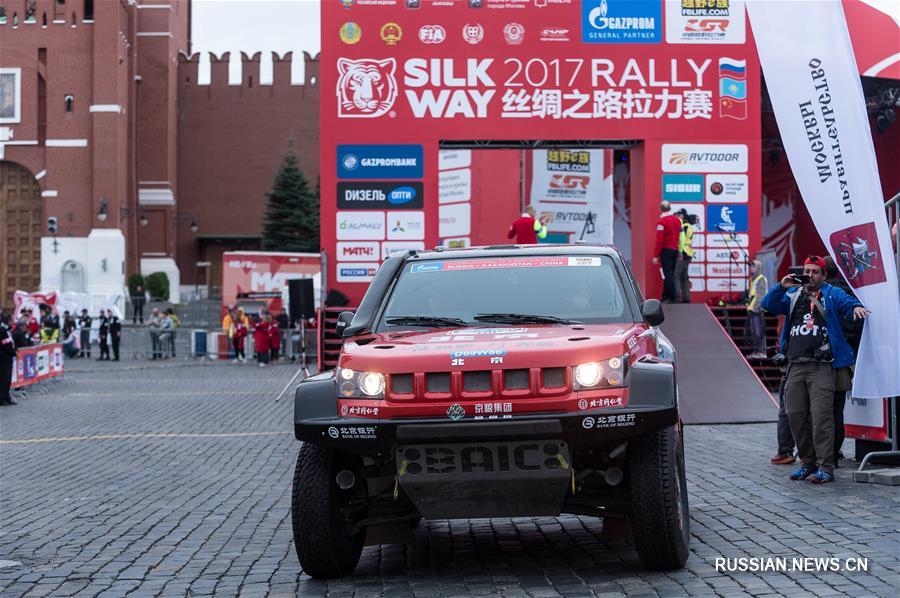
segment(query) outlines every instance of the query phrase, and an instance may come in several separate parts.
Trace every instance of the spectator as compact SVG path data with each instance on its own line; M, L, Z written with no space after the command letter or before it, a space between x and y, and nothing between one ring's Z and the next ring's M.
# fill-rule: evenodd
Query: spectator
M690 303L690 290L689 267L693 257L694 251L692 246L694 230L694 226L686 209L681 208L676 214L681 221L681 227L679 237L679 254L675 269L676 301L683 303Z
M58 317L54 315L50 309L46 308L41 322L40 337L41 344L58 343L60 334L59 321Z
M167 310L160 320L160 333L158 339L158 344L161 357L166 357L170 356L170 349L172 344L172 340L174 332L174 323L168 312L172 310Z
M62 327L62 338L67 338L70 332L76 328L76 323L74 317L72 317L69 311L64 311Z
M751 278L749 286L747 310L748 314L747 320L751 338L751 353L746 357L750 359L765 359L767 355L765 329L765 321L760 302L767 292L767 280L762 271L762 262L755 259L750 265L749 272Z
M257 319L253 333L254 347L260 367L267 365L269 361L269 328L268 323L261 319Z
M10 394L11 388L13 369L15 365L16 348L10 330L11 315L0 311L0 405L16 405Z
M122 328L122 324L117 316L113 315L110 319L109 328L109 333L112 346L113 358L114 361L120 361L120 347Z
M270 315L266 315L266 321L268 325L269 337L270 357L272 362L277 362L279 358L279 352L281 345L281 330L280 325L277 319L273 319Z
M80 348L79 335L77 329L70 329L68 333L63 340L63 349L66 358L73 358L77 356Z
M838 388L835 393L834 400L835 438L834 444L835 450L835 468L839 466L840 459L844 458L841 449L845 438L844 423L844 411L848 387L844 389ZM842 290L855 299L858 299L839 271L831 256L824 257L826 272L826 283ZM853 351L854 355L858 355L859 346L861 339L864 322L860 320L851 321L843 320L841 323L844 336ZM849 371L851 375L851 380L845 382L847 387L852 386L852 380L853 367Z
M40 341L40 333L41 325L40 320L36 317L33 309L28 312L27 326L29 333L33 341Z
M105 310L101 309L99 315L99 338L100 356L98 360L110 360L109 340L110 324L110 320Z
M133 325L138 323L143 324L143 311L146 300L146 294L144 288L140 283L135 288L131 298L132 299L133 313Z
M162 359L162 350L160 340L160 328L163 319L158 308L154 307L148 320L148 325L150 329L150 335L152 351L152 355L151 360Z
M176 347L177 333L181 323L177 315L172 308L166 308L165 313L172 325L169 341L169 350L172 357L176 358Z
M780 346L788 361L785 388L785 404L792 434L797 444L802 466L789 476L795 481L812 476L813 483L825 483L834 481L834 425L833 406L837 377L836 370L852 365L855 360L853 350L844 338L839 319L864 319L871 313L858 301L837 288L825 283L825 263L819 256L810 256L804 263L804 280L789 274L763 298L762 307L771 313L784 314L788 318L782 331Z
M234 362L244 363L246 361L245 348L245 340L248 335L248 327L245 323L244 319L235 311L233 337L233 343L236 356Z
M80 329L80 344L81 348L80 357L91 358L91 348L90 335L92 323L92 319L89 315L87 309L82 309L81 315L78 320L78 324Z
M228 340L229 348L229 352L236 357L233 359L237 362L235 340L235 324L236 316L233 314L235 309L233 305L228 305L224 314L221 325L223 333Z
M660 204L661 215L656 227L656 240L655 255L652 260L653 265L661 265L663 273L663 285L662 302L667 303L677 302L675 283L675 270L678 259L682 221L676 215L672 214L669 202L664 200Z
M24 319L20 319L16 324L13 333L13 339L17 349L32 346L33 342L31 336L28 331L27 324Z
M508 238L515 238L517 244L538 244L538 238L545 239L547 235L547 228L539 221L535 217L535 211L533 207L529 205L525 209L521 216L513 222L508 231Z

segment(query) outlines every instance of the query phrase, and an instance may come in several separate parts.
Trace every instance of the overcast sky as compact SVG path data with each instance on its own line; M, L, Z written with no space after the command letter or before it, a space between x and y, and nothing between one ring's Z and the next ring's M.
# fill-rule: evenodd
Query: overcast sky
M319 0L194 0L192 11L192 50L201 53L201 84L207 80L208 70L207 52L221 53L231 51L230 79L234 82L240 81L240 50L251 54L257 51L262 52L261 74L263 83L271 81L270 50L281 54L291 50L299 57L304 50L314 56L320 51ZM301 61L294 61L293 76L294 81L302 81Z

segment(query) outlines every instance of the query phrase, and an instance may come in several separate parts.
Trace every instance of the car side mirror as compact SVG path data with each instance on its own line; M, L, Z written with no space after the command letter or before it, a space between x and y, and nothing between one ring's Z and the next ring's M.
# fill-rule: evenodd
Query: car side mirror
M641 306L641 312L644 319L650 326L658 326L664 322L664 315L662 305L660 301L656 299L647 299Z
M340 338L343 338L346 330L350 324L354 316L354 312L350 311L344 311L339 314L337 321L335 325L335 330L337 334Z

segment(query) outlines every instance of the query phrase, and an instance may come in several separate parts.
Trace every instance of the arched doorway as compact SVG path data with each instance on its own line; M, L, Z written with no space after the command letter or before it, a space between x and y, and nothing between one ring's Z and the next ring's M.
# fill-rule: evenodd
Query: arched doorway
M0 246L0 304L7 307L12 307L12 297L15 290L37 291L40 285L41 269L42 205L40 188L33 174L21 165L7 161L0 161L0 235L2 239Z
M69 292L82 293L86 292L85 281L85 274L83 265L79 262L74 260L70 260L65 262L62 268L62 280L61 289L63 293Z

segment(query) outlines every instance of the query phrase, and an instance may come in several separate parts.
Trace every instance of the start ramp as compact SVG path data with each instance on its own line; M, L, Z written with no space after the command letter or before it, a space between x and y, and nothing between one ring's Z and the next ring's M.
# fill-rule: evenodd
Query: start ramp
M664 308L665 320L661 328L676 350L681 418L685 424L742 423L770 422L777 420L778 402L764 386L731 339L705 304L665 304Z

